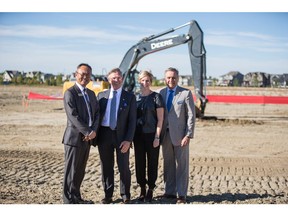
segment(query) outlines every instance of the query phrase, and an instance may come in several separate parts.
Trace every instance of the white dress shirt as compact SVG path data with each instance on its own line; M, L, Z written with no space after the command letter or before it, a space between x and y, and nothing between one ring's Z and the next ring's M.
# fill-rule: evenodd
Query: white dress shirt
M102 121L101 126L107 127L111 126L109 125L110 119L110 112L111 102L113 97L113 93L114 89L112 88L110 89L110 93L109 95L106 109L105 114ZM116 98L117 96L116 101L116 111L118 114L119 103L120 105L120 99L122 91L122 88L120 88L115 91L117 91ZM117 114L116 116L116 123L117 121Z

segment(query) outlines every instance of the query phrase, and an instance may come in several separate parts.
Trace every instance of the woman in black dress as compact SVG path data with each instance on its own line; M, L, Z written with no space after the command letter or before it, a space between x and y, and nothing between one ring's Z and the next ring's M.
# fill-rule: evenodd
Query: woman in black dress
M158 174L158 165L160 142L160 137L163 123L164 115L164 103L162 97L159 93L152 91L150 88L152 84L153 76L150 71L144 70L139 75L139 82L141 86L141 91L139 97L137 97L137 126L134 138L135 157L136 171L136 175L137 183L141 186L141 191L138 200L142 201L151 202L153 197L153 191ZM147 165L147 178L146 175L146 163ZM148 185L148 191L146 191L146 185Z

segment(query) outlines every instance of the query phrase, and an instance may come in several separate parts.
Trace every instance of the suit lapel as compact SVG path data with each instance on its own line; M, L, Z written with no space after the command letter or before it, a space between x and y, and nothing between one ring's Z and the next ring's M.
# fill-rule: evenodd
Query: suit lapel
M108 101L110 90L106 90L108 91L103 92L103 96L102 94L100 99L99 97L99 104L101 112L100 111L101 118L101 122L104 117L107 107Z
M126 97L126 93L123 89L120 97L119 106L117 114L117 116L119 116L121 112L126 108L124 107L127 107Z
M75 84L74 87L75 90L79 99L82 101L82 105L86 107L86 105L85 101L84 96L81 91L79 87Z
M79 87L75 84L74 83L74 88L78 95L79 97L80 95L79 94L83 95L82 94L82 93Z
M105 109L105 111L108 103L109 95L111 90L109 88L109 90L105 92L104 97L105 98L103 106L104 106Z
M181 90L179 86L177 86L174 97L173 98L172 104L175 105L176 105L176 101L177 102L179 97L180 97L182 91Z
M167 103L167 95L168 87L166 87L163 92L163 99L165 102L165 107Z
M96 94L92 91L87 91L90 102L90 106L92 114L91 112L92 117L91 115L93 122L94 120L95 115L94 117L94 115L96 107L91 105L94 104L94 95L92 94Z

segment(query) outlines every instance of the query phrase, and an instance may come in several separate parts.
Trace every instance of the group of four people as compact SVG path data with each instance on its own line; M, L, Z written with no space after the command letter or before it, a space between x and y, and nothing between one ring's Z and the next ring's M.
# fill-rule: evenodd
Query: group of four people
M67 117L67 126L63 138L65 162L63 189L63 203L89 203L81 198L80 189L84 176L91 145L98 146L101 164L102 180L105 196L101 202L106 205L112 202L114 187L114 152L116 152L116 160L120 176L120 193L123 203L129 203L131 198L130 188L131 184L131 173L129 163L130 149L134 144L136 179L141 189L138 200L151 202L153 198L153 191L155 187L158 174L158 161L161 142L164 162L164 176L165 192L163 196L167 198L178 198L176 203L185 203L188 190L189 174L189 141L194 136L195 118L195 111L193 97L190 90L178 86L179 74L178 70L174 68L168 68L165 72L165 82L167 87L162 89L159 93L151 90L153 76L150 71L141 71L139 78L141 89L140 95L136 96L122 89L123 76L119 68L112 69L107 76L110 85L110 89L99 93L97 98L93 91L86 89L86 85L91 81L92 67L83 63L78 66L75 74L76 84L64 93L64 106Z

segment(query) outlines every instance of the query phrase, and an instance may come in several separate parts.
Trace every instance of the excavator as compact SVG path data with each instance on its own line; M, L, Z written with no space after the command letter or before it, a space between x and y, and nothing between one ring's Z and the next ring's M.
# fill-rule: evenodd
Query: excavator
M166 49L170 48L187 43L190 58L192 73L192 77L194 82L196 117L203 117L204 115L206 104L208 101L205 94L205 87L204 83L206 79L206 52L203 41L203 33L197 22L194 20L191 21L182 25L165 31L156 35L152 35L144 38L137 43L128 50L123 59L119 67L122 72L124 76L123 88L131 92L137 93L140 88L136 78L139 73L136 69L138 63L144 56ZM179 35L166 38L160 38L166 35L186 26L190 26L188 33L186 34Z
M204 117L205 108L208 101L205 94L205 87L204 83L206 79L206 52L203 41L203 33L196 20L191 20L190 22L174 28L169 29L159 34L146 37L141 40L127 51L119 67L122 72L124 77L123 82L123 88L128 91L138 94L140 89L140 85L137 81L139 71L137 71L137 66L139 62L144 56L170 48L187 43L191 65L191 71L194 82L194 89L196 117ZM93 86L93 80L87 87L89 87L97 93L107 88L107 81L103 81ZM186 26L190 26L187 34L184 34L163 38L162 37L178 30ZM67 88L64 82L63 93ZM71 86L70 82L69 86Z

